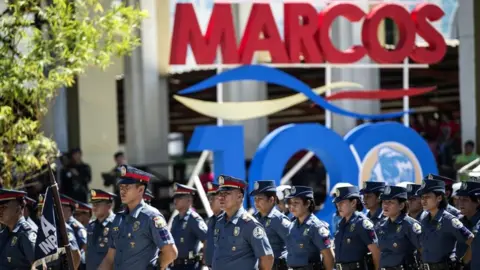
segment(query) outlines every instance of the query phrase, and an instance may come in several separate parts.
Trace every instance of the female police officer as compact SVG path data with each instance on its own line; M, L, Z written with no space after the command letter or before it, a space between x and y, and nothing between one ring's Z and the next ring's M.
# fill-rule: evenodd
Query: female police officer
M338 226L334 239L336 259L336 269L351 270L355 269L364 270L369 270L378 269L380 252L377 243L377 237L375 232L373 223L362 213L363 207L357 187L354 186L337 188L333 202L336 204L339 214L342 218ZM367 258L369 250L373 258L373 263Z
M275 259L274 264L272 269L279 270L287 270L286 257L287 253L286 248L286 240L291 223L288 217L283 214L275 207L277 199L276 196L276 191L275 182L271 180L267 180L265 181L257 181L254 185L254 189L250 194L250 196L254 196L254 201L257 212L254 216L264 226L266 233L274 254Z
M323 258L323 269L328 270L332 270L334 265L334 260L333 253L331 249L330 232L323 222L319 221L313 213L315 207L312 188L303 186L293 186L286 195L291 213L296 217L290 227L287 239L287 263L290 268L297 269L313 270L322 269L322 256Z
M425 269L453 270L458 268L458 263L454 253L455 246L457 241L461 243L464 242L468 245L472 242L473 234L463 225L461 221L446 210L448 203L445 194L445 182L438 180L426 179L417 193L422 198L422 205L425 211L420 220L423 231L421 238L422 254L422 260Z
M419 266L416 261L415 251L420 249L420 237L422 230L420 223L407 215L407 189L402 187L394 186L386 186L380 197L382 201L383 214L387 217L380 222L376 230L379 241L379 247L381 252L380 263L381 269L389 269L394 270L398 269L413 270L417 270Z

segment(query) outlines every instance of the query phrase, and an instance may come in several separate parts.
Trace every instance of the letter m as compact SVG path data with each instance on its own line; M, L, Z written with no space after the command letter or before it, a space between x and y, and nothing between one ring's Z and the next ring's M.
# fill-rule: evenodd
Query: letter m
M212 13L210 18L205 36L203 35L195 13L194 6L190 3L177 3L176 7L171 45L170 62L171 65L183 65L186 61L188 44L190 45L197 64L213 64L216 58L218 45L221 45L222 58L222 62L228 64L234 64L239 62L235 31L230 4L214 4Z

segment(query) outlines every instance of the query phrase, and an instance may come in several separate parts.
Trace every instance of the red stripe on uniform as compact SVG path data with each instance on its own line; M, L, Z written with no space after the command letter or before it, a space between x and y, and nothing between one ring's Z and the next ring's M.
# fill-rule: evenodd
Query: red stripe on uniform
M144 181L149 181L150 177L145 175L142 175L134 173L126 173L123 177L127 178L131 178L138 179Z

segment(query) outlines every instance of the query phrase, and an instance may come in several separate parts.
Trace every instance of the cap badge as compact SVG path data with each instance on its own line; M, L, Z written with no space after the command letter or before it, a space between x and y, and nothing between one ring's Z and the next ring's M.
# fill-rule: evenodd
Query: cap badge
M284 192L284 196L286 197L290 195L291 193L290 189L286 189L282 192Z
M368 185L368 182L363 182L363 188L366 189Z
M213 188L212 184L210 183L212 182L207 182L207 186L208 190L212 190Z
M96 196L96 194L95 190L91 190L91 196L94 197Z
M296 188L293 186L290 191L292 193L290 194L295 194L296 192Z
M225 181L223 176L219 176L218 181L220 185L224 185L224 181Z
M427 182L423 181L421 187L421 189L424 189L426 185L426 183Z
M389 186L385 187L384 193L385 195L389 195L391 192L391 188L392 187Z
M43 202L44 200L44 196L40 194L39 197L39 202Z
M125 166L122 166L120 170L120 174L122 177L126 175L127 174L127 170Z
M407 187L407 192L412 192L413 188L414 187L410 184L408 184Z
M174 188L174 191L177 191L178 187L175 183L173 190Z
M466 182L463 182L461 186L461 190L466 190L468 185Z
M254 184L254 190L258 190L259 188L259 184L260 183L256 182Z
M428 177L429 180L433 180L433 175L431 174L429 174Z
M339 197L340 195L340 189L337 188L335 191L335 197Z

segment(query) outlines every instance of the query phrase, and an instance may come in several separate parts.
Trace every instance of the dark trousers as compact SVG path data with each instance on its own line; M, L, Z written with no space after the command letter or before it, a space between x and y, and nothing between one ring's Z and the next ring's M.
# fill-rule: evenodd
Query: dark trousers
M168 268L171 270L199 270L198 262L194 264L180 264L174 265Z

